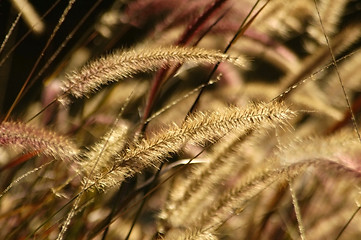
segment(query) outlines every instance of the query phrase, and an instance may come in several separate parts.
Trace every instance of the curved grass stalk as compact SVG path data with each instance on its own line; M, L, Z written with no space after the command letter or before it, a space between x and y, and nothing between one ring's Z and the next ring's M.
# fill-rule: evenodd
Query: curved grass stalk
M136 143L129 143L128 147L118 154L113 164L106 167L100 172L92 174L90 182L94 181L99 188L107 188L119 184L127 178L141 172L144 169L162 162L173 153L177 153L188 140L196 144L202 145L206 141L212 141L232 130L240 131L246 129L250 129L264 123L275 124L281 122L287 122L295 113L288 108L284 104L272 103L268 104L264 103L257 104L252 104L245 109L241 109L237 107L230 107L221 111L207 112L201 112L189 116L181 127L177 126L171 127L156 134L151 139L145 139ZM90 173L85 173L86 176Z
M48 156L64 160L76 160L79 151L76 145L67 138L65 136L61 136L54 132L50 131L24 123L20 122L2 122L0 125L0 145L9 145L14 147L18 147L22 149L29 149L45 155Z
M62 24L64 22L67 15L71 9L76 0L69 0L69 2L59 19L57 24L53 30L52 34L51 35L47 41L41 53L37 59L31 71L28 75L26 80L25 81L16 97L16 98L12 104L5 117L4 120L5 122L10 116L10 115L20 100L24 92L30 81L30 80L34 73L41 60L44 55L45 51L47 50L55 36Z
M232 57L214 50L208 50L200 48L196 48L176 47L172 46L168 47L156 47L149 46L145 47L122 51L118 51L94 61L83 67L80 71L76 71L68 75L63 87L63 94L57 99L67 104L69 95L79 98L86 96L93 92L98 90L101 86L122 79L131 77L137 73L149 71L185 62L204 63L208 63L212 64L225 61L230 62L238 66L243 66L246 62L240 57Z
M32 174L38 171L54 162L56 160L52 160L52 161L46 163L36 168L32 169L32 170L27 172L21 176L14 180L8 185L4 191L2 191L0 195L0 199L15 185L19 183L20 181L31 174Z
M230 213L235 213L239 209L243 208L247 201L248 201L257 195L262 191L275 182L289 181L301 174L309 167L315 167L332 172L332 171L342 175L357 179L360 179L361 175L359 171L349 168L343 165L327 159L317 158L319 159L313 159L301 161L278 169L272 169L270 170L266 169L241 185L228 191L216 202L209 206L197 220L198 221L188 224L193 224L208 231L216 230L224 221L228 220Z

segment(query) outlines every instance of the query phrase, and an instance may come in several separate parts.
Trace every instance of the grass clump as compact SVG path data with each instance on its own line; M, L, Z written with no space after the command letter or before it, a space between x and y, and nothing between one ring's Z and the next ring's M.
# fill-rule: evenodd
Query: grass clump
M357 239L361 237L359 227L361 161L360 116L360 80L357 76L360 69L360 12L355 1L339 0L335 1L299 0L288 2L279 0L149 1L100 1L78 1L43 3L13 1L1 4L1 21L7 24L0 34L4 38L0 48L0 73L3 79L0 83L0 209L1 239L296 239Z

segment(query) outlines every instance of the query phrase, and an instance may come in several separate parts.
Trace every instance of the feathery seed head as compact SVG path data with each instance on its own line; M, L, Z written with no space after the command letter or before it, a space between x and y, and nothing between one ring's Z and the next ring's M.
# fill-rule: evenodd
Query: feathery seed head
M229 62L239 66L245 66L245 60L240 57L232 57L214 50L208 50L200 48L196 48L173 46L168 47L155 47L139 48L121 51L105 56L92 62L85 66L80 70L68 75L66 80L63 84L63 93L57 99L65 104L69 101L69 95L79 98L86 96L97 90L102 86L122 79L130 77L137 73L156 70L156 69L187 62L202 63L207 63L214 64L218 62Z
M46 155L64 160L75 160L79 152L75 144L65 137L59 135L54 132L45 130L41 128L33 126L32 125L20 122L2 122L0 125L0 145L8 145L22 148L23 149L29 149Z
M131 143L117 155L116 159L107 166L105 166L94 173L98 187L110 187L137 173L139 173L147 167L154 166L163 161L173 153L179 152L185 143L190 140L194 143L200 145L207 141L214 141L233 130L241 131L256 127L265 124L276 125L283 124L293 116L294 112L287 107L282 103L273 102L271 103L255 103L243 109L236 107L231 107L217 111L211 112L202 112L196 113L190 116L181 127L172 125L167 129L155 134L152 138L143 140L137 143Z

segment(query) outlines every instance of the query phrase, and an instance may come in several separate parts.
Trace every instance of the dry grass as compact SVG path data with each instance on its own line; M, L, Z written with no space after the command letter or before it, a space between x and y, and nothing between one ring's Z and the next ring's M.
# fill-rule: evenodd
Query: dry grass
M3 41L0 46L0 187L0 239L333 239L361 239L360 224L361 137L359 132L361 105L360 91L361 83L360 72L361 23L359 2L351 0L237 1L233 0L171 1L166 0L100 1L78 1L26 4L19 0L0 5L1 21L7 24L0 30Z

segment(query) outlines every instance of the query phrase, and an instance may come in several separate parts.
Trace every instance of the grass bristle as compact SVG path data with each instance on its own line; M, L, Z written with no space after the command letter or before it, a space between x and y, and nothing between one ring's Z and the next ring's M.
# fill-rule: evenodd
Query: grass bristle
M361 239L360 226L361 135L359 131L361 115L360 77L361 55L361 13L358 0L201 0L63 1L35 1L13 0L0 3L0 177L0 239L210 239L250 239Z

